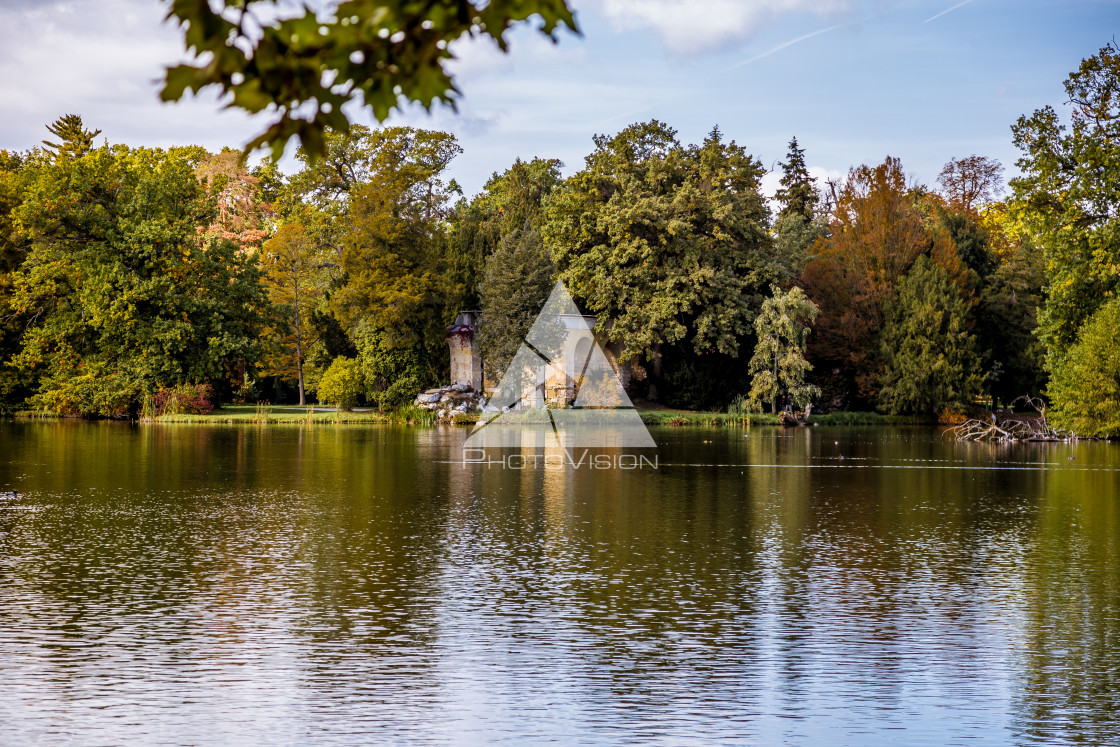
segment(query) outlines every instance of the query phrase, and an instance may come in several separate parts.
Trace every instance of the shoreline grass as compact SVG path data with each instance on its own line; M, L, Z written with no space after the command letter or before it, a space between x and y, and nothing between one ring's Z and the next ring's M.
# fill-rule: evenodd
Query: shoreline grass
M861 426L892 425L938 425L936 419L932 420L918 416L896 415L889 415L873 412L851 412L839 411L836 412L810 416L808 420L809 425L820 426Z
M416 407L408 407L385 414L374 410L337 411L333 408L318 406L262 405L226 405L207 414L172 414L132 421L146 425L175 424L226 425L438 425L435 412ZM663 409L639 409L643 424L650 426L677 427L746 427L763 426L776 427L780 425L777 416L766 413L740 414L736 413ZM915 416L894 416L871 412L836 412L810 416L808 424L812 426L860 426L937 425ZM17 411L12 415L18 420L77 420L81 419L34 411ZM473 425L478 422L479 412L455 414L451 425Z

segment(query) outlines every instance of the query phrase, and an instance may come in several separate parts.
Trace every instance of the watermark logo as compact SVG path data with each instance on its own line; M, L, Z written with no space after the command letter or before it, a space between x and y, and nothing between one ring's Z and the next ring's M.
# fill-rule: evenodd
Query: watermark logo
M594 336L595 317L582 315L562 282L558 282L509 365L463 447L463 464L479 463L517 469L536 464L549 468L634 469L657 465L656 456L590 452L594 449L647 449L657 447L602 346ZM499 449L521 449L523 454L508 456L491 451ZM543 456L532 453L543 449Z

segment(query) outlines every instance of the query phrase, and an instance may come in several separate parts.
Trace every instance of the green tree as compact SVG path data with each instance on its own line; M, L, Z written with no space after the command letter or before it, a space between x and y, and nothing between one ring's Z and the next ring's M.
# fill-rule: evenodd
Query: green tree
M27 376L12 365L12 360L18 351L20 338L26 320L9 308L14 288L14 274L26 257L27 239L19 233L16 227L16 213L22 202L24 158L6 151L0 151L0 413L14 408L26 394Z
M178 101L189 90L196 92L215 85L232 106L254 114L273 107L280 117L247 145L246 152L267 144L278 159L291 136L299 136L304 151L316 157L324 152L323 132L329 128L345 133L349 125L343 106L360 99L381 122L406 102L415 101L428 108L437 101L453 105L458 92L445 65L455 59L448 45L463 36L489 36L506 52L505 34L512 25L535 16L540 22L537 30L555 40L555 31L561 24L576 32L575 18L563 0L520 0L516 2L485 2L481 0L346 0L321 12L305 5L302 14L291 17L276 12L274 0L171 0L168 15L182 26L186 48L200 59L199 64L182 64L168 69L161 97L166 101Z
M318 385L318 400L322 403L332 405L343 411L351 410L362 394L364 387L364 382L359 361L341 356L335 359L324 373Z
M781 277L783 281L792 282L802 274L812 254L812 249L817 242L828 237L829 233L827 217L818 215L809 220L797 212L777 217L772 230L775 254L779 259L779 266L782 271Z
M116 415L136 411L144 395L181 383L220 382L243 375L259 358L260 311L265 302L255 258L239 254L231 243L221 242L202 250L198 229L212 218L213 206L193 173L192 164L181 153L105 146L73 160L33 157L28 165L22 205L15 211L17 228L28 242L28 255L13 278L12 307L30 321L14 364L39 378L32 405L57 412L91 415Z
M481 286L482 316L479 333L486 375L493 380L499 379L521 344L548 297L555 281L555 270L548 251L544 248L539 232L530 228L527 221L522 230L509 233L501 242L498 248L486 261L485 273Z
M504 238L528 225L531 229L539 229L543 219L541 209L543 200L560 181L560 170L563 165L558 159L534 159L530 161L518 160L503 173L494 173L479 194L469 201L460 199L449 217L448 258L451 283L462 289L463 295L456 304L460 308L476 308L481 305L480 286L487 260Z
M987 279L997 266L997 259L988 248L990 236L974 214L949 210L937 204L933 209L933 221L946 232L956 248L957 254L964 266L975 273L973 285L977 285Z
M87 131L80 116L72 114L67 114L57 120L52 124L47 126L48 131L58 139L57 143L45 140L41 142L55 159L62 159L71 160L82 157L91 150L94 139L102 130Z
M948 408L963 408L980 390L982 383L974 337L968 330L968 307L944 268L922 254L899 283L897 299L888 308L881 336L880 355L884 365L878 398L880 408L892 413L912 413L933 416Z
M1045 269L1040 250L1029 237L1024 237L1009 253L990 275L981 293L977 313L976 336L981 350L986 352L989 360L987 381L989 393L1006 404L1023 395L1037 396L1043 392L1047 381L1044 365L1044 348L1036 333L1038 312L1044 298Z
M260 255L265 283L273 309L272 329L277 333L281 355L269 366L272 372L283 377L296 379L300 405L306 405L304 367L308 353L318 343L316 326L310 323L311 311L318 306L324 296L326 279L324 274L322 250L316 246L299 224L288 224L281 227L275 236L265 243Z
M1049 387L1052 406L1049 414L1053 423L1083 436L1120 436L1120 344L1117 339L1117 331L1120 327L1120 299L1114 297L1105 302L1080 329L1077 340L1067 353L1059 358L1053 369Z
M1080 64L1080 68L1069 75L1064 85L1072 111L1068 130L1052 107L1045 107L1019 119L1013 130L1015 142L1024 155L1016 162L1023 176L1011 180L1016 208L1024 217L1027 229L1038 240L1048 267L1047 298L1038 323L1052 371L1062 367L1062 358L1078 338L1081 326L1115 293L1120 283L1120 94L1120 49L1114 41Z
M802 273L809 258L810 249L818 240L828 236L827 216L817 214L819 201L815 179L808 173L803 152L794 137L790 142L786 163L782 163L783 173L775 198L780 207L772 229L776 251L788 271L782 279L790 283Z
M382 412L396 409L411 402L418 393L436 379L438 374L432 362L432 357L418 345L405 346L389 344L386 335L371 327L363 326L354 333L359 354L358 359L366 400Z
M764 290L783 273L766 230L769 214L757 188L763 171L759 162L734 143L724 143L717 128L698 146L681 147L672 128L653 120L627 128L613 137L595 136L595 148L584 169L562 183L546 199L542 236L567 286L599 319L602 334L622 344L621 360L643 359L652 364L654 380L660 377L662 346L688 344L696 355L714 351L735 356L764 298ZM656 397L656 383L649 396Z
M802 217L805 222L812 221L818 200L816 188L816 180L809 175L804 156L804 150L799 147L796 137L790 140L786 161L782 163L783 175L780 181L780 187L775 194L775 199L781 206L779 218L794 215Z
M755 322L757 341L748 370L753 377L749 398L752 403L770 402L771 413L777 413L779 398L782 394L789 394L799 408L808 403L812 397L820 395L820 388L806 382L806 375L813 368L805 358L805 348L811 325L818 313L818 307L797 286L786 292L777 286L771 286L772 296L765 301Z
M447 313L446 300L457 295L456 290L448 287L443 253L445 208L453 186L442 177L448 163L461 151L452 135L404 127L396 127L368 132L366 166L370 180L350 186L339 235L344 283L331 297L331 306L344 328L351 333L364 323L385 336L385 343L391 346L425 346L433 354L442 354Z

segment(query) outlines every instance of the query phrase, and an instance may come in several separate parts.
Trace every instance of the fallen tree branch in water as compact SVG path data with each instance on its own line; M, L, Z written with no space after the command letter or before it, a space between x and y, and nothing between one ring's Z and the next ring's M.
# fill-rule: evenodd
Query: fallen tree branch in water
M1012 418L999 421L993 413L990 422L978 419L971 419L949 429L945 432L951 434L959 441L995 441L999 442L1022 441L1064 441L1078 438L1075 433L1062 429L1051 428L1046 417L1046 406L1044 401L1039 397L1022 396L1011 402L1012 408L1018 403L1022 402L1038 412L1038 417Z

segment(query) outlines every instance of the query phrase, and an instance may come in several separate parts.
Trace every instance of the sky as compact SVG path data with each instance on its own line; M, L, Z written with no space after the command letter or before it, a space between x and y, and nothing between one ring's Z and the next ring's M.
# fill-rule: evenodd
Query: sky
M676 129L682 143L699 143L714 126L760 159L768 170L780 169L790 137L796 136L816 177L840 177L855 165L880 163L887 155L899 157L912 179L930 185L949 158L978 154L1000 159L1011 177L1018 154L1009 129L1018 117L1050 104L1065 114L1063 80L1081 61L1109 42L1120 28L1120 0L572 0L582 35L559 31L556 45L525 24L511 33L508 55L486 38L456 42L453 70L462 95L457 110L410 107L388 121L453 132L464 150L448 170L468 196L478 192L492 172L505 170L517 158L559 158L566 176L580 169L596 134L613 134L632 123L657 119ZM157 0L0 0L0 148L24 151L49 136L44 126L66 113L76 113L111 142L140 146L201 145L211 150L242 146L267 123L228 109L209 91L177 104L161 104L157 96L164 66L186 59L179 30L163 22L166 6ZM355 110L353 120L373 124L367 113ZM776 186L777 172L763 180L767 192Z

